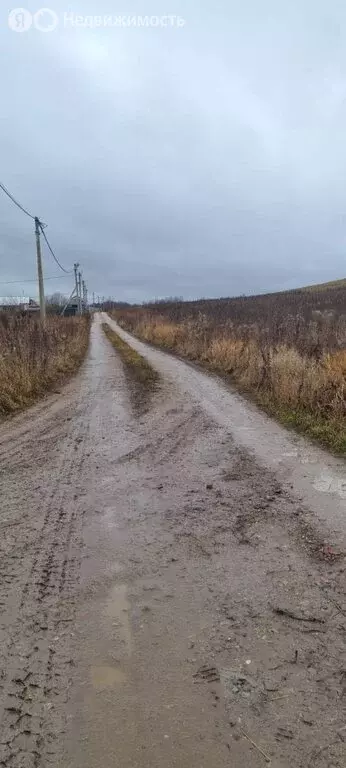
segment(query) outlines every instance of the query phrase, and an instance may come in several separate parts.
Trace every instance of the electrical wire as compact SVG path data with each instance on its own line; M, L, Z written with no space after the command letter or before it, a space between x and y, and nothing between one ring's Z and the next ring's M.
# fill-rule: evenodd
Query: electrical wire
M3 185L0 181L0 187L3 191L11 200L14 204L28 216L32 219L34 220L36 218L26 210L12 195L7 189L4 184Z
M29 283L31 282L36 283L37 281L37 277L35 278L18 280L6 281L0 281L0 285L20 284L25 283ZM56 275L54 276L49 276L44 278L45 280L60 279L65 279L63 275Z
M48 240L44 230L41 222L39 222L39 224L40 228L45 240L51 254L54 260L62 271L67 274L71 274L74 270L68 270L64 268L57 258Z
M39 226L43 235L49 250L54 260L61 270L66 274L72 274L74 270L68 270L64 267L62 265L56 256L52 248L44 231L45 226L39 219L38 222ZM0 188L19 209L32 219L36 220L37 217L34 216L25 209L14 197L5 186L4 184L0 182ZM34 282L32 279L27 281L11 281L3 283L0 283L1 285L18 283L23 282ZM44 279L55 279L60 276L53 277Z
M7 189L4 184L0 182L0 188L19 209L32 219L35 221L36 217L29 213L14 197ZM44 224L39 220L39 226L42 233L44 237L48 247L55 261L61 270L67 274L73 273L73 270L66 270L60 263L53 251L45 234L44 229Z

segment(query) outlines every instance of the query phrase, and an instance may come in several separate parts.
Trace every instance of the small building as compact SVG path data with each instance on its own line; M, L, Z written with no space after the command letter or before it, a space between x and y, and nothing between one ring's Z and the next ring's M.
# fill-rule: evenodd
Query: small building
M64 316L74 316L78 314L79 309L79 305L78 300L74 297L68 304L64 312Z
M30 314L34 313L39 312L40 308L38 303L33 299L29 297L25 296L16 297L12 296L7 297L0 297L0 311L4 311L12 313L26 314Z

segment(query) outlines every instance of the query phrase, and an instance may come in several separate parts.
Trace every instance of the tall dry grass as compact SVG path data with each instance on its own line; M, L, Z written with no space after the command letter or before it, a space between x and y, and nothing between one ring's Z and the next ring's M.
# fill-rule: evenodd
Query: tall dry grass
M77 369L84 357L88 347L90 321L88 317L76 318L63 318L49 315L44 328L36 317L4 314L0 315L0 415L10 414L30 404Z
M144 340L159 346L173 350L180 355L201 363L213 370L227 376L244 391L253 395L257 401L285 422L295 425L339 452L346 452L346 349L319 350L317 354L307 354L292 343L273 341L259 324L243 327L228 323L216 324L205 316L192 317L175 322L154 310L137 308L132 310L117 310L115 314L121 324Z

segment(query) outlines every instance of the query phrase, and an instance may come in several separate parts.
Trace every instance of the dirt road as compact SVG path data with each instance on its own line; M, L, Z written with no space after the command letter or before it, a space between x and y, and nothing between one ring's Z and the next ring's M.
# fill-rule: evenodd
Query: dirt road
M12 768L115 768L258 768L270 764L275 768L340 768L346 764L346 596L346 483L344 463L290 436L215 379L170 356L131 340L134 347L151 361L161 374L161 385L150 401L141 401L109 342L103 337L99 317L94 321L90 354L78 377L63 390L0 428L0 765Z

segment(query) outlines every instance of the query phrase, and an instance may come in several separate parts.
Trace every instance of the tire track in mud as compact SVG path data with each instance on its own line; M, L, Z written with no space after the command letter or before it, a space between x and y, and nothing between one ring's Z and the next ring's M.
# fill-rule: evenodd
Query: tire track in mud
M121 765L240 766L260 766L262 759L240 740L238 723L273 756L273 766L304 766L312 756L317 768L327 768L326 742L342 735L345 636L343 590L345 565L317 560L308 540L301 541L307 514L269 470L265 470L234 441L229 421L211 416L192 380L190 393L180 387L179 363L165 356L164 363L178 369L175 382L164 370L162 392L151 412L141 419L131 418L125 379L95 322L94 344L89 363L61 406L37 410L32 432L24 419L0 439L6 510L0 513L0 690L3 709L0 713L0 765L4 768L45 768L70 765L79 768L114 765L114 753ZM104 695L93 689L91 669L113 670L124 669L133 687L128 699L110 688ZM126 622L131 625L133 653L130 659L121 632L124 603L113 605L115 593L128 586L129 607ZM272 605L324 619L317 629L273 611ZM332 757L335 766L344 766L345 744L340 737ZM69 759L62 759L66 730L71 736ZM82 550L86 557L84 588L79 587ZM80 699L89 706L81 736ZM84 516L89 523L85 527L85 551L81 542ZM71 692L74 658L79 660ZM335 613L333 601L341 606L341 616ZM76 605L82 613L82 626L76 616ZM78 689L83 658L86 666Z
M136 461L140 460L142 456L150 456L153 462L164 464L168 457L172 457L178 452L181 447L185 446L189 439L194 436L197 430L202 428L207 429L207 424L202 411L195 407L190 414L182 412L182 418L171 429L167 429L167 433L163 435L161 434L155 439L147 442L143 442L131 451L121 455L116 459L115 463L121 465L131 461Z
M9 587L13 585L13 577L17 576L17 589L20 595L15 618L7 628L7 647L3 650L4 665L1 675L1 683L3 707L0 746L0 765L16 768L36 768L54 761L56 735L63 723L57 720L58 701L66 696L72 662L65 647L74 612L73 597L79 574L81 554L81 529L83 516L77 499L76 489L85 458L89 426L82 403L86 392L82 390L77 407L78 414L61 446L60 458L42 504L45 511L40 530L34 543L30 569L22 582L28 555L25 547L16 559L11 575L7 582ZM4 605L7 596L6 583L0 599ZM49 722L54 707L54 731Z
M183 627L185 606L179 601L187 583L189 588L196 578L196 602L208 628L188 637L190 654L184 649L181 660L183 666L186 655L197 678L201 670L216 669L222 687L212 705L227 713L229 732L227 764L253 766L262 764L264 759L244 742L243 730L269 754L274 767L340 768L346 765L345 708L346 608L345 604L346 534L342 488L344 465L283 430L241 402L218 381L176 359L151 348L122 332L127 341L150 361L171 386L176 385L177 434L166 410L160 427L155 415L150 419L150 444L144 429L142 445L121 458L131 464L123 474L123 507L132 496L128 512L133 542L133 569L137 568L139 578L157 579L156 590L162 589L166 572L177 571L167 595L179 603L180 612L174 619ZM140 596L151 609L150 622L159 622L165 608L156 595L150 603L146 594ZM335 479L336 492L322 492L317 482L320 469ZM147 486L151 477L151 493L146 506L139 491ZM164 642L162 628L148 636ZM204 603L201 594L205 588L211 590ZM193 612L193 605L187 601L185 610ZM167 528L166 544L160 526ZM179 441L179 429L185 435Z

